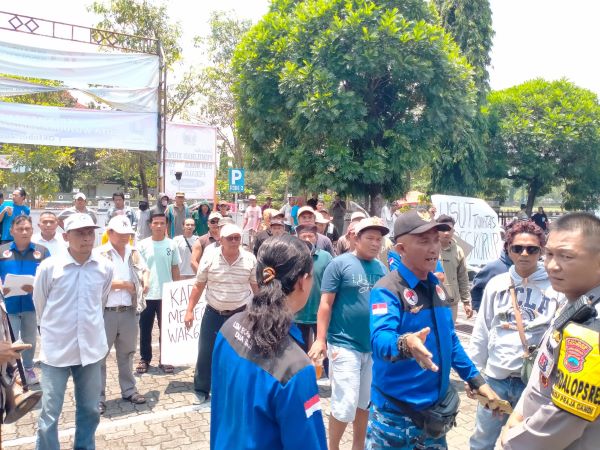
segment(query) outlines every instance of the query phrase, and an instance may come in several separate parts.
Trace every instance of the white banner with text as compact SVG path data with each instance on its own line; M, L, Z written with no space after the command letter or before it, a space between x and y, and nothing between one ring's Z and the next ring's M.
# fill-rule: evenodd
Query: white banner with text
M432 195L431 199L437 210L438 215L449 215L456 221L455 228L456 234L463 240L473 247L467 258L467 262L472 265L483 265L498 258L503 244L500 233L501 228L497 214L484 200L475 198L443 195Z

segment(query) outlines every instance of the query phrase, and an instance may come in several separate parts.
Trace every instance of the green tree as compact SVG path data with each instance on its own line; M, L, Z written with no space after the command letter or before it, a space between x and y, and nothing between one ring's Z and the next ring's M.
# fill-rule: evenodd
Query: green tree
M475 113L475 91L470 67L451 37L438 25L434 24L435 16L425 1L396 2L392 1L307 0L302 2L274 0L268 14L247 33L235 54L234 67L237 75L236 92L240 135L251 153L253 167L290 170L305 188L323 191L329 189L346 194L370 194L372 211L376 210L375 200L381 196L400 196L408 189L409 173L430 162L432 150L445 141L460 136L466 141L472 132L472 119Z
M515 187L524 187L527 191L527 211L531 213L536 198L549 192L553 186L565 184L565 198L569 207L595 207L598 203L598 188L600 184L599 158L600 142L600 108L597 95L564 79L552 82L536 79L508 89L491 93L489 97L489 108L486 112L490 123L490 150L489 159L494 162L488 166L487 176L491 179L510 179Z

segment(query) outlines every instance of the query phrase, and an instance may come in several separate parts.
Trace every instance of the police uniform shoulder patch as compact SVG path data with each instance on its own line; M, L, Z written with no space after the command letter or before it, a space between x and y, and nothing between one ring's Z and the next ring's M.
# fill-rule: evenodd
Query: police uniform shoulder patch
M444 290L443 289L440 285L436 285L436 292L441 301L446 301L446 295Z
M418 302L419 301L417 293L412 289L406 288L403 292L403 296L407 303L411 306L415 306Z

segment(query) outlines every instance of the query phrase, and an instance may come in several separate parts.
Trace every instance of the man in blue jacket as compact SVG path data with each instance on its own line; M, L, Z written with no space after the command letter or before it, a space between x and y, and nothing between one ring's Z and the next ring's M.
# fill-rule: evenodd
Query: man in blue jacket
M382 449L447 448L444 434L433 437L424 431L428 426L427 415L438 402L456 393L450 382L451 367L469 384L470 388L487 397L493 406L498 397L485 382L465 352L454 330L449 296L432 272L436 267L441 247L438 231L446 230L449 225L433 221L426 212L413 210L399 216L394 225L395 247L401 258L396 269L377 282L370 295L371 313L370 327L374 366L371 398L372 402L367 433L367 449ZM444 433L451 427L449 422L442 427Z

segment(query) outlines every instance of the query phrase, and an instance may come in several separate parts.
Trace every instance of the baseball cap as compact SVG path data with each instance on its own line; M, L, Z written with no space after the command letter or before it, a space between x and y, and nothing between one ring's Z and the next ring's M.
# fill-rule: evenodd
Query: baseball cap
M315 234L317 234L318 231L316 225L308 224L303 224L305 225L300 225L296 227L296 234L298 235L304 232L309 232Z
M71 215L65 220L65 224L64 228L65 232L83 228L101 228L95 224L93 220L88 214L82 213L76 213Z
M315 222L318 223L324 224L328 224L329 222L328 220L324 218L322 214L318 212L316 212L315 215Z
M356 234L356 227L358 223L359 222L350 222L346 231L346 234Z
M122 215L119 215L112 218L109 222L107 226L107 230L112 230L119 234L136 234L132 227L130 220L126 216Z
M159 194L158 199L161 199L166 197L168 200L169 196L166 193L162 192L160 193Z
M250 200L256 200L256 196L255 195L251 195L247 198Z
M455 220L451 216L443 214L442 214L435 220L439 223L444 223L448 224L452 226L455 224Z
M229 205L227 201L225 200L220 200L217 204L217 206L224 205L228 207L229 207Z
M362 219L366 218L366 216L363 212L357 211L351 214L351 222L355 221L357 219Z
M278 218L272 218L270 222L270 226L275 225L279 225L284 226L285 224L283 220Z
M185 193L181 192L176 192L175 197L185 197Z
M81 199L86 200L86 195L81 192L79 192L75 194L73 198L75 199L73 200Z
M273 218L278 217L282 218L286 215L283 212L279 211L276 210L276 213L271 216Z
M297 214L298 217L302 214L306 212L308 212L314 215L315 215L315 212L313 208L309 206L304 206L300 208L299 207Z
M400 236L408 234L421 234L435 228L439 231L448 231L451 227L445 223L439 223L431 219L430 215L427 212L415 210L411 210L398 216L394 225L394 239Z
M227 224L234 224L233 218L232 218L228 216L224 217L221 217L219 220L218 226L221 227Z
M357 223L355 227L355 233L358 234L365 230L372 229L379 231L384 235L389 234L389 229L384 225L382 220L378 217L369 217L371 218L366 218Z
M208 217L208 219L209 221L215 219L222 219L222 217L220 213L216 212L211 212Z
M235 234L242 235L242 231L241 228L236 225L231 223L226 223L228 224L224 225L220 232L220 235L223 239L223 237L227 237Z

